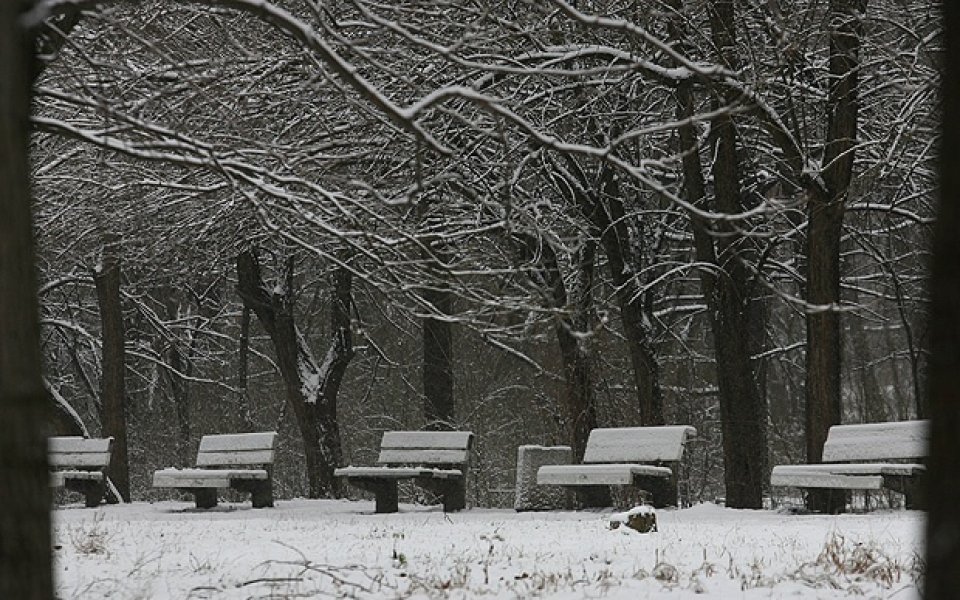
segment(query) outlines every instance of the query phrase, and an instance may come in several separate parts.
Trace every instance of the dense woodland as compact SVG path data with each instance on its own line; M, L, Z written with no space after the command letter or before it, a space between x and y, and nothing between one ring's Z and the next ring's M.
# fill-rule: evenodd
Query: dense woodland
M858 0L504 2L419 0L391 3L227 0L190 3L54 3L55 17L42 28L33 107L31 152L45 382L56 407L56 432L114 436L119 444L113 480L124 499L157 498L148 479L154 468L189 464L204 433L279 430L278 496L342 496L333 467L372 463L382 430L463 429L476 433L470 504L508 507L518 443L570 444L580 453L591 427L682 423L699 430L685 461L682 486L691 500L725 497L731 507L761 507L771 463L817 461L830 424L924 417L929 255L933 224L942 22L935 2Z

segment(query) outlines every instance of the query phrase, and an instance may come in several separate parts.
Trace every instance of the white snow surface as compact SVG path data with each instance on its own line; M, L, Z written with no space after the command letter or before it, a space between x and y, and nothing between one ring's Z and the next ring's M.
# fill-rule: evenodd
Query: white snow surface
M659 532L642 534L628 528L609 529L611 511L517 513L511 510L475 509L445 515L439 508L402 504L399 514L374 514L372 501L280 500L273 509L251 509L248 503L227 503L210 510L195 509L187 502L136 503L88 509L73 504L54 510L54 547L58 598L75 599L409 598L691 599L696 598L750 599L769 598L814 599L855 597L918 600L924 514L913 511L882 511L865 514L830 516L795 515L769 510L735 510L704 504L681 510L657 510Z

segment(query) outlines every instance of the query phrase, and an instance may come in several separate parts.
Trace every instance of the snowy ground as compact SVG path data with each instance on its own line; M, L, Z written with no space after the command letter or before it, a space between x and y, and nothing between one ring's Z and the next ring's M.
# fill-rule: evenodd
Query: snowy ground
M657 511L660 532L647 534L608 528L609 512L516 513L512 511L475 509L445 516L438 508L402 505L400 514L374 515L372 502L281 500L274 509L252 510L248 504L227 504L209 511L198 511L186 502L139 503L90 509L71 506L54 511L59 598L94 599L403 598L607 598L611 599L764 598L812 599L858 597L916 600L921 567L923 513L902 510L838 516L798 516L769 511L738 511L705 504L686 509Z

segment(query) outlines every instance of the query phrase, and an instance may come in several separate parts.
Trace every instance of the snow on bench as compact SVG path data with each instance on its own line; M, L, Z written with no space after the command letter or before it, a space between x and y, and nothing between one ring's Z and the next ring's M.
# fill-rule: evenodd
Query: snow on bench
M271 470L274 459L276 432L258 432L237 434L205 435L201 439L196 462L197 468L178 469L170 468L154 471L153 486L159 488L174 488L193 493L197 508L211 508L217 505L217 488L230 488L251 494L253 508L273 507L272 477Z
M905 494L907 508L918 508L921 503L917 491L918 481L926 469L922 463L886 462L895 460L904 461L922 461L926 456L929 431L929 421L918 420L882 423L837 425L830 428L824 445L821 464L797 465L777 465L771 473L771 485L779 487L815 488L841 490L872 490L889 489Z
M452 431L390 431L384 433L377 462L381 466L352 466L336 469L334 475L345 478L353 485L375 494L377 513L394 513L398 511L398 481L409 479L441 496L445 513L466 508L466 475L473 436L472 432Z
M537 484L542 485L583 486L616 485L633 486L651 493L655 508L677 503L676 469L681 459L686 441L696 435L696 430L689 426L659 426L657 427L601 428L592 430L588 438L582 465L548 465L540 467L537 473Z
M77 436L48 437L48 459L51 470L50 475L50 486L66 488L84 494L86 507L95 507L103 500L106 490L106 480L104 472L109 465L113 441L113 437L103 438L85 438Z

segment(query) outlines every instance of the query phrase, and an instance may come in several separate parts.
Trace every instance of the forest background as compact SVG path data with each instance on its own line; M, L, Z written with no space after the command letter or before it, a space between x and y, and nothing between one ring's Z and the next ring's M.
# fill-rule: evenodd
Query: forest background
M31 145L46 384L58 408L57 432L114 436L119 444L112 477L123 498L156 498L148 479L154 468L190 464L200 434L271 429L282 432L275 486L279 497L342 495L331 469L344 464L372 464L382 430L444 427L476 433L470 504L509 506L517 444L566 443L580 453L591 427L684 423L698 428L681 476L690 500L725 497L730 506L762 506L770 463L817 461L826 429L833 423L924 418L928 257L932 233L942 24L935 3L906 1L632 2L260 2L236 0L214 3L55 3L57 17L43 28L43 63L37 68Z

